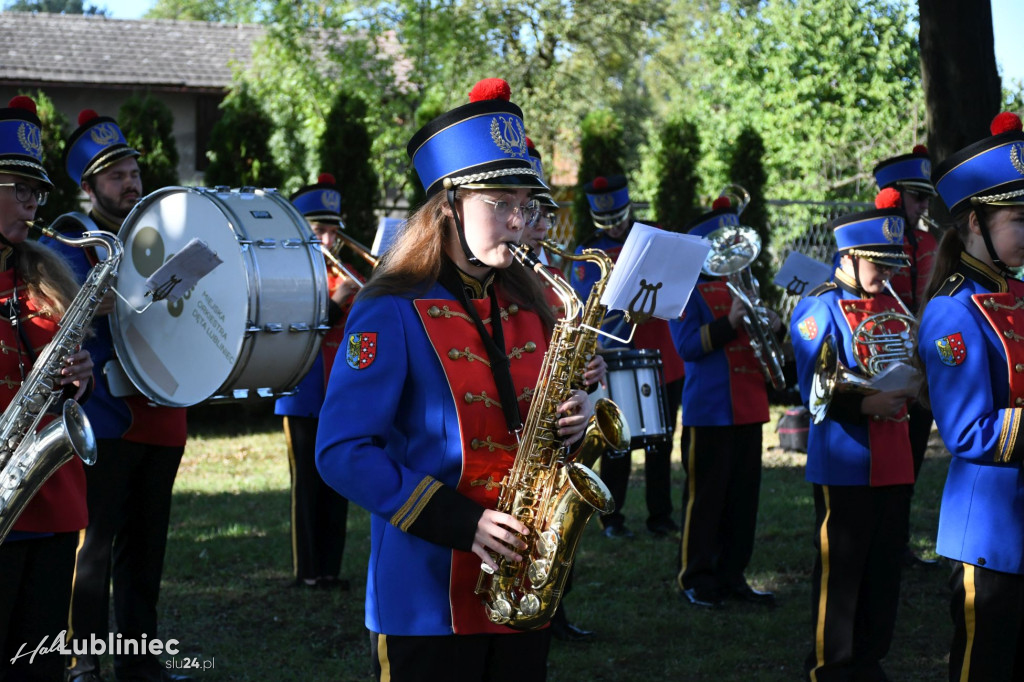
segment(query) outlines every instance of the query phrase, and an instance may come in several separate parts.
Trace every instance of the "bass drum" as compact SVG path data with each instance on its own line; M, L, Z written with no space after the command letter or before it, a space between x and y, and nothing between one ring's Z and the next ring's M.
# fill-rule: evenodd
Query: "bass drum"
M277 396L291 391L311 367L327 326L327 275L319 244L303 215L275 191L247 188L239 190L169 187L145 196L127 217L118 235L125 246L116 286L124 300L118 298L112 320L113 342L125 376L144 395L159 405L185 407L209 400ZM223 262L174 303L160 300L139 313L149 300L145 280L193 238L201 239ZM113 388L117 367L104 369Z

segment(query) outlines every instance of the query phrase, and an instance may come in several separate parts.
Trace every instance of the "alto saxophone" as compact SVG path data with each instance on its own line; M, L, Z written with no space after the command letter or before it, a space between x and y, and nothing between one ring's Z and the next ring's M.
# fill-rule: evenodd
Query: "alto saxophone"
M58 331L40 354L16 395L0 417L0 543L4 540L27 504L51 475L77 453L86 464L95 463L96 441L88 419L74 400L66 400L62 407L62 415L37 433L38 422L63 392L59 382L65 359L80 346L98 306L116 274L123 250L120 240L116 236L102 232L86 232L82 238L68 238L36 221L30 225L56 241L75 247L98 246L107 249L107 257L92 268L85 282L61 318Z
M571 393L579 327L576 322L582 304L571 287L550 275L529 248L508 244L509 248L519 262L546 278L563 302L566 315L556 323L543 363L512 468L502 482L497 509L513 515L530 529L530 534L522 539L527 543L522 562L513 562L496 555L497 571L483 564L476 589L492 622L524 630L537 628L549 621L557 609L580 538L587 522L595 511L609 513L614 510L614 503L606 486L592 470L569 458L568 448L557 435L558 407Z
M570 372L572 388L586 390L586 384L583 377L587 366L598 350L598 332L607 313L607 307L600 302L614 264L610 256L601 249L588 248L576 255L548 240L541 240L541 245L565 260L593 262L599 269L600 274L587 298L580 323L577 327L575 343L577 351L572 361ZM606 450L624 451L629 449L631 433L620 407L609 398L601 398L594 403L593 428L588 430L584 443L577 451L575 460L590 468Z

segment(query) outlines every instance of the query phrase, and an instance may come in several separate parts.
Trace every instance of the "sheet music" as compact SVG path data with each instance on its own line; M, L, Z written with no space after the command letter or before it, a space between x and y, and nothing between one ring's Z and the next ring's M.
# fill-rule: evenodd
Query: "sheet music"
M632 317L648 315L667 320L677 319L681 314L696 283L710 248L708 241L692 235L669 232L644 223L634 223L613 269L601 301L608 308L630 312Z
M201 279L223 262L214 251L210 249L207 243L197 238L193 238L176 254L169 259L146 280L145 284L154 301L166 300L170 303L177 301Z
M894 391L903 391L909 393L916 393L922 382L921 372L915 368L900 361L891 363L872 378L871 387L881 392Z
M803 297L820 284L830 280L834 269L830 266L811 258L800 252L792 251L788 256L773 280L775 284L785 289L788 294Z

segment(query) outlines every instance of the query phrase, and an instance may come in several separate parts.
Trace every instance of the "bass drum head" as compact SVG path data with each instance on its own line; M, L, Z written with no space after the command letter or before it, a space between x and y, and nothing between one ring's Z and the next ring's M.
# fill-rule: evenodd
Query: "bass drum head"
M145 197L127 218L118 234L125 248L116 286L125 300L116 300L113 340L118 357L128 377L143 394L158 404L179 407L194 405L213 395L224 383L238 360L245 334L248 313L247 272L233 227L219 206L202 193L184 188L165 188ZM149 303L145 281L154 271L195 237L202 239L224 261L175 302L157 301L142 313L134 312Z

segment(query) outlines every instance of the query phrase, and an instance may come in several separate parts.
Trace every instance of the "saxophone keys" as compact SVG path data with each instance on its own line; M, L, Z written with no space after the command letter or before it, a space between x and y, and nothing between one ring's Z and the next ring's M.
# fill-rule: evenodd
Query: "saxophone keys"
M546 559L539 559L531 562L527 570L527 574L533 587L538 588L546 582L550 574L551 568L551 562Z
M506 599L500 597L494 601L493 606L489 606L487 609L489 619L496 624L505 624L511 620L512 612L512 606Z
M540 612L541 603L539 598L533 594L526 594L521 599L519 603L519 609L522 614L528 617L534 616Z

